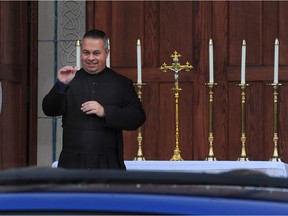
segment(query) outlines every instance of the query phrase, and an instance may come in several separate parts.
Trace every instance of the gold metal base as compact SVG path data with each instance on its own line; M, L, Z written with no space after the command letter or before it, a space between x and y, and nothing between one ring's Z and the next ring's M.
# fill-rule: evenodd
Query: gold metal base
M214 138L213 136L213 132L210 132L209 135L208 139L209 143L209 153L207 157L204 159L207 161L216 161L216 157L214 156L213 147L213 142Z
M169 160L172 161L183 161L183 160L180 154L182 152L178 149L176 149L175 148L174 153L173 157Z
M209 156L205 158L205 161L217 161L216 157L215 157L211 155L207 155Z
M273 155L270 159L270 161L277 162L281 162L281 160L278 153L278 133L274 133L273 141L274 145L274 148Z
M241 139L242 146L241 155L238 159L238 161L249 161L249 160L246 154L245 144L246 142L246 133L242 133L241 137L240 141Z
M138 149L137 154L134 159L134 161L145 161L144 154L143 156L142 149L142 144L141 144L142 142L141 129L139 129L140 133L139 131L138 138Z
M240 156L237 160L238 161L248 161L250 160L246 157L244 157Z
M279 157L275 157L273 155L270 159L271 162L281 162L281 159Z
M139 156L137 155L134 159L134 161L145 161L145 160L144 156Z

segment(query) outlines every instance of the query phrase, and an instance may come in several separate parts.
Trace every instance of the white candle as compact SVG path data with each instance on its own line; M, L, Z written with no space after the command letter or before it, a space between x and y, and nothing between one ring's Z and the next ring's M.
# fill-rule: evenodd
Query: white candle
M108 44L108 49L109 51L108 56L106 60L106 66L110 68L110 52L111 48L110 47L110 43L109 39L107 40Z
M80 40L77 40L76 43L76 65L78 68L79 70L81 67L81 51Z
M209 41L209 83L214 83L214 77L213 66L214 68L213 63L213 43L211 38Z
M138 39L137 42L137 83L140 84L142 83L142 75L141 60L141 48L140 39Z
M274 59L274 84L278 84L278 71L279 55L279 42L277 38L275 41Z
M246 59L246 42L244 39L242 42L242 51L241 66L241 84L245 84L245 75Z

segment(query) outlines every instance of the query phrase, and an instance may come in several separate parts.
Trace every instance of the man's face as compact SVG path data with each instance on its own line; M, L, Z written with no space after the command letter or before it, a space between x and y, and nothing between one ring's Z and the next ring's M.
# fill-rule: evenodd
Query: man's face
M86 72L93 74L95 74L101 72L106 66L106 59L108 56L109 51L107 52L105 51L104 44L104 40L102 39L84 38L82 42L82 50L81 54L82 66Z

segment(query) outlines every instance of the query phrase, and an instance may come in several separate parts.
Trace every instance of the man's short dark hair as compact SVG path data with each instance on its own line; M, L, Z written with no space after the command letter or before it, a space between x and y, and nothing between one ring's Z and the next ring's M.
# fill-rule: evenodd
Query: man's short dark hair
M108 38L105 33L104 31L96 29L92 29L94 30L90 30L85 33L83 37L83 39L87 38L98 39L103 39L104 41L104 46L105 50L108 50Z

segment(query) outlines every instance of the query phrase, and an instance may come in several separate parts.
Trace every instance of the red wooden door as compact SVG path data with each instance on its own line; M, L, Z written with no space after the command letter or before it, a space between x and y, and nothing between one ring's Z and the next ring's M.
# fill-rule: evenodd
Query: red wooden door
M180 94L179 114L180 126L180 147L184 160L204 160L208 153L208 90L205 84L208 80L209 69L208 54L208 42L212 37L214 46L214 62L215 80L218 84L214 89L214 152L217 160L237 160L241 153L241 93L238 84L240 83L241 45L243 38L247 43L247 57L246 80L250 85L247 90L246 117L246 153L250 160L269 160L273 152L273 91L271 86L266 84L273 82L274 42L277 36L280 41L279 68L279 79L283 84L280 89L279 102L279 151L282 161L288 161L287 103L288 59L288 18L288 2L284 1L87 1L87 29L100 28L107 32L111 40L111 67L117 71L136 81L136 41L139 37L142 43L143 69L143 80L146 84L143 89L142 96L143 104L147 114L147 120L143 126L143 149L147 159L152 160L170 160L175 144L175 109L174 96L172 90L174 79L172 72L163 73L158 68L165 62L170 65L171 61L170 55L176 50L182 55L180 62L184 64L187 60L195 67L189 72L180 72L180 87L183 89ZM125 159L132 159L136 152L137 143L136 133L125 133Z
M27 72L29 56L27 39L28 41L28 11L27 2L6 1L0 3L0 80L1 84L0 119L0 168L3 169L14 167L26 166L28 159L27 135L28 117L27 88L28 84L27 79Z

